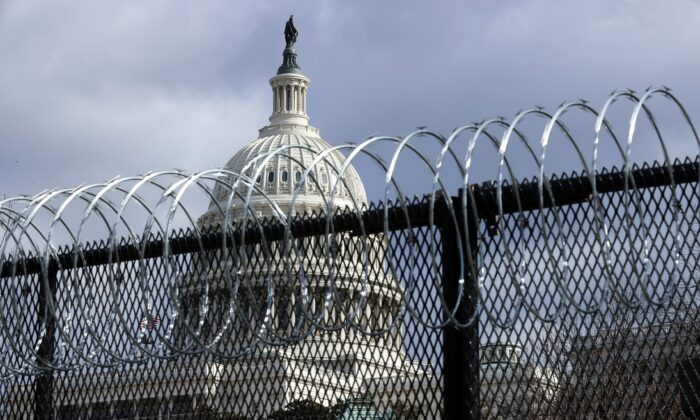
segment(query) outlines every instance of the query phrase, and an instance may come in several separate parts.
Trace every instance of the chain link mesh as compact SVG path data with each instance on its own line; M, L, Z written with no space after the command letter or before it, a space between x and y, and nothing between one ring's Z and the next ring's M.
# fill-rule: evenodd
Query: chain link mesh
M494 219L494 184L475 187L470 196L480 211L466 216L472 248L447 213L435 210L434 224L428 223L430 198L390 204L391 228L383 227L383 205L366 209L362 235L352 228L356 212L337 213L335 228L325 235L325 215L297 216L292 237L276 234L277 220L260 221L261 234L243 245L233 229L225 239L215 230L201 235L189 230L174 232L166 242L155 236L143 242L124 239L117 248L103 242L56 250L56 255L82 259L42 270L33 255L7 256L0 285L3 335L2 362L5 374L0 392L3 418L201 418L224 419L263 418L370 418L401 419L450 417L451 398L471 398L455 404L482 418L675 417L697 414L700 356L698 321L698 199L697 162L674 165L679 183L663 182L665 165L634 169L634 181L646 188L604 191L591 201L576 174L552 179L552 190L564 205L553 206L528 195L538 182L520 184L520 209L508 207L513 189L504 188L502 215ZM464 280L458 312L445 284ZM457 258L454 249L471 250L473 258ZM167 243L172 253L158 253ZM474 309L479 317L467 322Z

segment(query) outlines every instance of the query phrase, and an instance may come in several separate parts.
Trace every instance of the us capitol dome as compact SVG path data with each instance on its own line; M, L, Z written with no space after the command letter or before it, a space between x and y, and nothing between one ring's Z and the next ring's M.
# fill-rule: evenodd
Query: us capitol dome
M244 147L227 162L224 168L236 174L242 174L255 179L255 186L249 205L260 215L270 216L270 201L275 202L286 214L292 205L294 213L322 212L327 210L326 203L333 187L337 184L333 197L333 208L356 208L368 202L363 184L355 169L350 165L340 174L345 157L338 151L334 151L313 165L314 160L323 152L331 148L330 144L321 138L319 129L310 125L307 113L307 96L310 80L302 74L296 62L296 53L293 46L288 45L284 53L284 59L275 76L270 79L273 96L272 114L269 119L270 124L260 129L258 138ZM218 184L214 193L217 203L212 202L208 210L200 219L201 225L219 222L221 218L221 208L225 208L230 191ZM241 197L236 197L233 202L234 218L241 215L236 210L244 203ZM255 159L272 153L271 159L251 162ZM301 189L292 204L292 195L298 185ZM228 180L229 185L235 180L232 175ZM343 181L336 182L339 175Z

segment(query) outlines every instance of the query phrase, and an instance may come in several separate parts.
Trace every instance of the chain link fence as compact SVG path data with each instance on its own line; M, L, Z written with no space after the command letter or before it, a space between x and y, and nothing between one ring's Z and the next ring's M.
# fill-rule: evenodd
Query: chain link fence
M475 186L455 197L435 196L325 215L300 215L284 226L272 219L222 232L214 226L202 231L182 230L168 236L93 243L56 250L42 264L42 255L8 255L2 267L2 327L7 340L2 347L2 417L7 418L210 418L214 419L283 418L360 418L393 419L478 417L487 418L582 417L678 417L697 409L698 363L698 164L691 160L662 165L598 173L594 200L589 176L575 174L550 180L544 200L537 181L511 186L493 183Z
M697 147L700 139L685 110L668 88L651 88L639 95L629 91L613 92L599 111L581 100L562 104L552 115L538 107L519 112L511 122L498 118L458 127L448 137L422 128L406 137L373 136L360 143L335 146L304 144L282 134L268 150L236 160L236 166L199 172L163 171L0 200L0 417L12 419L186 419L661 418L700 417L700 348L698 279L700 174L697 157L674 162L649 100L660 97L680 115ZM573 130L563 121L565 114L595 117L591 162L587 161ZM498 178L482 185L474 182L477 143L496 150ZM578 161L583 172L548 176L560 143L571 153L563 162ZM615 132L613 104L626 101L634 104L625 140ZM656 145L663 163L632 165L633 144ZM369 185L384 198L368 205L365 185L356 168L367 162L383 181ZM538 144L528 139L531 121L546 121ZM530 164L538 169L538 177L525 181L517 173ZM622 168L600 168L602 156L621 159ZM652 135L635 140L639 118ZM406 194L407 181L425 196ZM412 173L406 180L397 175L402 164Z

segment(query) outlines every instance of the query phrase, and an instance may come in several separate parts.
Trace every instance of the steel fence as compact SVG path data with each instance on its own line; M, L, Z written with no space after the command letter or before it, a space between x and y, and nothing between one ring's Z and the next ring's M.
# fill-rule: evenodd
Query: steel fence
M421 129L404 137L380 136L323 150L292 142L251 157L239 167L198 172L162 171L0 200L0 412L2 418L141 418L283 419L287 418L402 419L433 418L653 418L700 417L700 333L698 283L700 174L698 157L673 161L657 119L648 106L652 98L666 99L687 125L696 148L700 139L685 110L667 88L651 88L640 95L630 91L613 92L599 111L582 101L563 103L552 115L537 107L519 112L511 122L499 118L459 127L448 136ZM631 154L639 119L645 120L662 162L634 166ZM590 163L563 117L583 114L595 119ZM382 198L370 205L355 165L363 158L380 172ZM473 179L480 144L495 149L498 174L494 181L480 184ZM552 139L574 151L566 160L580 162L581 172L551 177ZM613 104L625 101L634 105L625 137L618 135L610 118ZM397 166L416 163L410 182L427 179L424 197L406 193ZM529 140L525 122L546 121L538 144ZM621 167L600 168L602 151L621 162ZM517 173L531 163L539 172L529 181ZM192 205L185 203L188 194L198 195ZM385 145L392 153L388 159L380 152Z
M127 238L118 243L97 242L55 250L43 265L41 255L8 256L2 267L2 325L5 336L15 338L3 344L2 414L6 418L361 418L457 418L468 412L474 417L675 417L695 406L698 356L698 164L691 160L624 171L604 171L596 176L596 200L589 176L574 174L550 180L544 199L538 182L476 185L454 197L434 196L324 215L300 215L285 225L271 218L248 228L240 223L223 233L218 226L176 232L168 237Z

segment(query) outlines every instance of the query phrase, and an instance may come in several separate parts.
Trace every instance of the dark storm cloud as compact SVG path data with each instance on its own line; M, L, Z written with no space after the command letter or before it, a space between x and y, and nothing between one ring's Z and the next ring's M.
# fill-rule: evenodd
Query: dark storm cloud
M254 138L271 110L267 81L281 61L283 22L293 12L301 35L297 46L301 68L312 80L309 103L312 122L331 143L359 140L371 133L403 134L422 124L447 133L457 125L498 115L511 116L522 107L540 104L552 109L563 100L584 97L599 105L613 88L643 88L654 83L672 86L695 117L700 113L697 42L700 37L700 3L696 1L480 2L346 2L306 1L302 2L154 1L99 2L86 0L51 3L28 1L0 2L0 194L33 193L45 188L73 185L156 168L181 167L189 171L223 164L241 146ZM680 149L693 153L681 128L668 130Z

